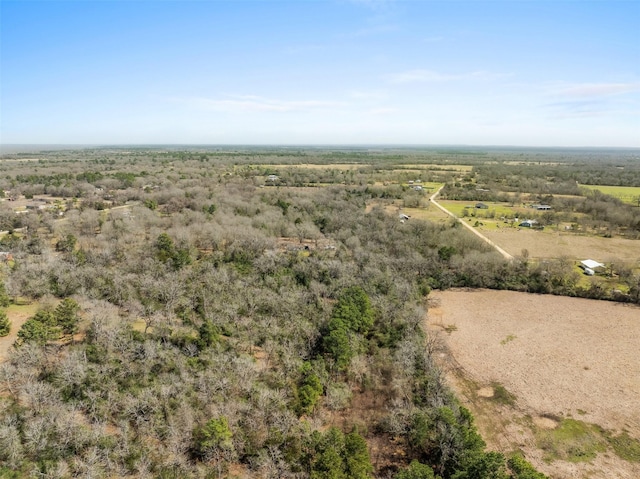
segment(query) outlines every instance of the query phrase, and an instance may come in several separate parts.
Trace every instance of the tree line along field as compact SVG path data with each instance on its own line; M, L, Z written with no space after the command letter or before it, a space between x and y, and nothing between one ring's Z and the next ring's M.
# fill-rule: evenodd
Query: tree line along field
M639 174L629 152L387 149L302 149L128 148L51 151L5 155L0 163L0 257L0 326L3 360L0 369L0 472L9 477L239 477L522 478L541 477L520 454L487 451L470 414L452 394L434 357L438 346L422 325L430 291L455 287L490 288L586 297L640 303L640 276L634 266L616 272L616 288L597 277L584 281L565 258L537 263L524 254L509 262L453 220L398 216L404 211L430 212L428 196L440 184L444 195L477 195L464 201L490 201L521 194L578 198L572 207L591 219L586 234L638 237L637 209L605 195L581 196L568 186L587 171L598 182L620 167ZM540 169L552 166L559 171L540 184Z

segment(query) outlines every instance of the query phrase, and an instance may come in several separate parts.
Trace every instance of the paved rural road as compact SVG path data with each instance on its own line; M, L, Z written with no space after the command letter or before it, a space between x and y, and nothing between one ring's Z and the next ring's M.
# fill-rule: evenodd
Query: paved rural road
M461 224L477 236L497 250L505 259L513 261L514 257L488 238L481 233L475 228L462 220L455 215L437 202L436 198L444 186L443 184L430 198L430 202L444 212L457 220Z

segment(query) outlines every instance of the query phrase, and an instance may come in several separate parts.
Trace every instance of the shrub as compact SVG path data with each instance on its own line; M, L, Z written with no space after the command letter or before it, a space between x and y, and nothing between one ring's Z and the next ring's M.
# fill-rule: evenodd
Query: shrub
M413 460L407 469L402 470L396 475L394 479L434 479L434 474L432 468L415 460Z
M323 390L321 382L318 376L312 371L310 363L304 362L301 371L301 376L296 393L297 397L297 410L299 414L308 414L312 412L319 398L322 394Z
M365 440L355 431L345 435L333 426L324 435L317 431L312 434L310 452L310 478L315 479L322 479L326 478L337 479L367 479L372 477L373 466L371 464L367 447Z
M6 291L6 288L4 282L0 281L0 307L8 307L10 303L10 299Z
M226 418L223 417L215 419L211 419L204 425L196 429L193 434L194 448L197 455L201 457L206 457L216 450L230 450L233 448L232 437L232 433L230 429Z
M332 312L332 317L342 321L346 327L355 332L366 334L372 326L374 321L374 313L369 298L362 288L355 286L346 289L340 296Z
M534 467L519 454L515 454L508 459L507 464L512 474L512 479L549 479L543 474L536 471Z

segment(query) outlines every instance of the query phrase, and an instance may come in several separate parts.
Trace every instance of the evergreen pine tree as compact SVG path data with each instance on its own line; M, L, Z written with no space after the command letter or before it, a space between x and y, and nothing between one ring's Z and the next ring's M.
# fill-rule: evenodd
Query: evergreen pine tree
M11 325L9 318L7 316L5 311L1 310L0 311L0 337L6 336L9 334Z
M80 308L77 302L70 298L66 298L57 306L54 312L55 321L58 327L60 327L64 335L73 335L77 330L77 325L79 320L78 313Z
M0 281L0 307L4 308L8 307L10 303L10 299L6 291L6 288L4 282Z

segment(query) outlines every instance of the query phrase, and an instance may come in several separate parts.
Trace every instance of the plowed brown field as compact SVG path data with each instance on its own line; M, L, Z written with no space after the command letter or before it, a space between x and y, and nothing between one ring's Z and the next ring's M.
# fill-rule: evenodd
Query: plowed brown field
M449 377L461 398L474 412L480 430L491 448L506 453L520 449L538 469L554 478L623 478L634 479L640 477L640 463L622 460L609 448L590 461L572 462L561 460L546 461L535 435L542 429L553 429L566 417L603 427L608 434L615 435L625 431L633 438L640 439L640 307L592 300L502 291L475 290L470 291L455 290L431 293L428 320L429 331L440 331L449 350L441 356L442 362L450 366ZM490 401L496 384L502 385L514 398L512 405Z

